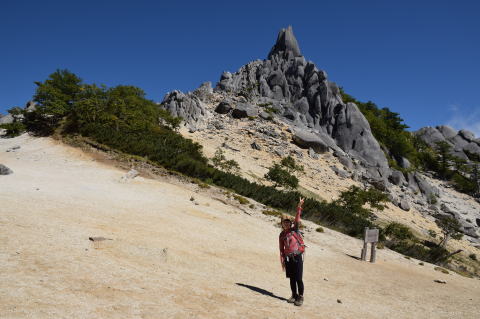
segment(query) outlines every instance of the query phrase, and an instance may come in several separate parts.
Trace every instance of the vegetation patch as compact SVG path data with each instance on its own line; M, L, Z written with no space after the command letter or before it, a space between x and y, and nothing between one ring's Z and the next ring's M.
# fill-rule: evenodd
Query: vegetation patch
M316 230L318 232L323 233L324 232L324 228L320 226L321 227L317 227Z
M441 272L445 274L449 274L449 271L444 268L440 267L434 267L434 270Z
M262 210L262 214L269 216L279 217L283 214L278 211L274 210L267 209L263 211Z

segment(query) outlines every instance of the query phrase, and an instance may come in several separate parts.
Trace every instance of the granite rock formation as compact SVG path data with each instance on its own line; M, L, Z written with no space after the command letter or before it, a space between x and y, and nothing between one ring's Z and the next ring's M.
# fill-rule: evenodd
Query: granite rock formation
M451 154L465 160L469 159L468 154L473 154L480 157L480 139L477 139L473 133L467 130L456 131L452 128L443 124L442 126L432 127L424 127L414 133L414 134L430 146L435 148L437 142L447 142L451 147Z
M224 72L214 91L244 96L250 103L274 109L281 119L302 130L307 131L324 143L316 142L317 145L323 144L334 150L340 150L359 160L366 169L366 174L374 178L386 180L390 173L387 160L377 141L373 136L368 122L355 104L343 102L337 85L327 79L326 72L317 68L314 63L306 60L301 54L298 44L291 27L280 31L275 44L268 55L268 59L254 61L242 66L236 73Z

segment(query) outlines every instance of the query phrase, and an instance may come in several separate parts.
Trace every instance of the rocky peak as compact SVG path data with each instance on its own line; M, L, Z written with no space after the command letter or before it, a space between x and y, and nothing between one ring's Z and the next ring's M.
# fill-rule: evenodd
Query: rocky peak
M301 56L300 50L296 39L293 33L292 27L290 26L287 28L282 28L278 35L277 40L275 44L272 48L268 56L269 60L275 54L282 52L286 53L291 52L295 58L296 57Z
M367 167L371 177L385 179L389 176L388 162L376 139L372 135L368 122L355 104L348 104L343 103L338 86L327 79L327 72L318 69L314 63L306 60L301 54L291 26L280 31L275 44L271 50L266 60L259 60L251 62L243 66L235 73L224 72L214 91L246 97L250 104L265 108L274 109L280 120L284 121L295 127L315 135L333 150L343 152L355 157Z

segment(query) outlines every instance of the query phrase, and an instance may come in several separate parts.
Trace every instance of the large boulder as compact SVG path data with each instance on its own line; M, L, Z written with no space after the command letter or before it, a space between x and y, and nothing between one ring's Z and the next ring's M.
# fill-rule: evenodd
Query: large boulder
M433 186L417 173L415 173L414 176L416 182L421 192L428 197L433 195L438 196L439 194L439 190L435 187Z
M391 171L391 175L389 177L389 181L393 184L399 186L406 184L406 181L404 176L403 173L397 170L392 169Z
M0 164L0 175L9 175L13 173L13 171L4 165L2 164Z
M445 139L449 139L452 138L457 135L457 131L455 131L452 127L445 125L441 125L443 126L437 126L436 129L442 134Z
M323 153L328 151L329 149L328 145L316 134L303 130L295 130L293 137L293 142L299 146L303 148L312 148L315 152L319 153Z
M227 100L223 100L223 101L219 103L217 107L215 108L215 112L222 114L226 114L230 112L233 108L231 102Z
M249 117L254 117L258 116L258 108L250 104L246 103L238 103L235 108L232 112L232 116L237 119Z
M440 131L435 128L431 127L427 126L429 127L424 127L415 132L414 134L419 137L426 143L430 146L435 147L437 142L446 141L445 137L443 135Z
M398 206L403 210L405 211L409 211L411 207L410 206L410 205L406 199L401 199Z

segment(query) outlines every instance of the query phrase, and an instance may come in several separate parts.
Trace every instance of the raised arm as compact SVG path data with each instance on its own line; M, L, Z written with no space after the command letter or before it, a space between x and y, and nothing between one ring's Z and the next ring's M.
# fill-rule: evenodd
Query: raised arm
M304 198L300 197L299 202L297 208L297 210L294 223L294 227L297 228L299 227L299 224L301 217L304 201Z

